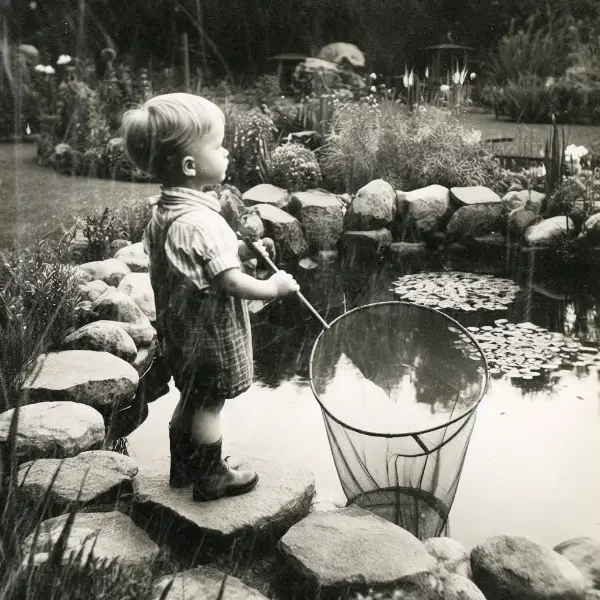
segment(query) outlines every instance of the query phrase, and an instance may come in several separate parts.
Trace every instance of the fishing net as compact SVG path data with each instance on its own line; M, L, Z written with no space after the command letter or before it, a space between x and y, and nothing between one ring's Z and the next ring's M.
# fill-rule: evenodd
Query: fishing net
M318 337L313 348L310 363L310 378L312 390L322 409L325 424L337 471L349 505L357 505L408 530L420 539L438 536L445 531L475 420L476 409L488 387L488 371L483 353L469 333L453 319L433 309L403 302L381 302L351 310L332 322Z

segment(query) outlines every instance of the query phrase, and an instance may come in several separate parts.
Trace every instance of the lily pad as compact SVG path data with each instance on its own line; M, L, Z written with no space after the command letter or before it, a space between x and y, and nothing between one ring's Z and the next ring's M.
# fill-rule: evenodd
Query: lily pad
M551 371L560 373L559 369L588 368L599 368L600 349L582 345L576 340L559 333L550 331L531 323L510 324L506 321L495 326L471 327L467 328L478 343L491 369L500 370L510 377L516 379L533 379Z
M498 278L490 275L482 275L459 272L432 272L406 275L394 281L390 289L403 300L432 308L457 310L471 312L479 310L494 311L505 311L514 300L519 291L519 287L511 280Z

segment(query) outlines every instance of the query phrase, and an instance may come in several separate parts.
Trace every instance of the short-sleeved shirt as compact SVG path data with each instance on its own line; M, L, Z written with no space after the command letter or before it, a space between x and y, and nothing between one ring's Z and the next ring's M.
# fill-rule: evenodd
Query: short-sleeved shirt
M144 231L143 245L149 256L149 271L156 302L156 326L163 354L172 371L176 386L183 392L220 399L232 398L247 390L252 383L253 373L252 341L247 301L226 294L215 285L215 278L227 269L242 268L238 252L238 239L220 213L222 205L211 195L187 188L163 188L160 195L152 199L153 217Z

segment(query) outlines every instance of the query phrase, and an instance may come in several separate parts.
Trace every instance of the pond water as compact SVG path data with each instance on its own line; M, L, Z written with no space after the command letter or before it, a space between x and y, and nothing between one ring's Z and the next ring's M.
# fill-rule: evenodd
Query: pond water
M478 412L450 517L450 534L469 548L490 535L501 533L530 534L551 546L572 536L588 535L600 539L600 381L596 367L582 363L525 380L493 375ZM247 393L227 403L223 416L225 450L239 455L258 456L303 465L315 474L318 493L345 502L326 432L323 414L311 390L309 379L309 355L322 328L294 297L274 303L254 318L253 328L256 365L256 383ZM45 233L59 221L65 222L136 195L149 196L157 187L69 177L36 165L34 144L1 144L0 149L0 196L4 209L0 233L0 248L16 241L24 242L35 233ZM468 264L446 264L453 270L491 273L513 279L525 292L504 310L446 311L465 326L496 327L495 320L506 319L511 323L531 322L551 332L559 332L596 346L600 339L600 280L595 273L532 269L529 264L506 270L486 259ZM370 268L344 276L331 271L298 277L304 293L329 322L349 309L371 303L398 299L388 289L399 274ZM168 463L167 424L178 397L173 387L168 394L150 404L146 422L128 437L129 453L141 464ZM340 393L356 393L356 379L369 386L354 367L347 365L346 378L335 379ZM408 388L416 395L414 381L407 375L400 400L409 403ZM547 342L538 337L534 344L537 354ZM442 381L442 388L449 392L448 381ZM378 397L389 404L389 394ZM331 401L341 401L336 392Z
M573 536L591 536L600 540L600 471L596 466L600 451L600 381L597 366L577 361L577 366L561 365L530 379L515 379L495 373L476 414L476 420L450 517L448 533L469 548L491 535L503 533L528 534L551 546ZM222 419L226 452L286 461L309 468L315 475L318 492L342 502L346 501L336 470L321 408L312 392L309 379L310 354L322 327L293 296L271 304L255 318L253 331L256 363L256 383L247 393L227 403ZM453 270L487 272L511 278L524 290L502 311L446 312L466 327L483 326L491 329L497 319L516 324L527 321L552 332L564 333L596 347L600 330L600 288L595 277L572 273L504 272L503 268L470 264L449 264ZM376 302L398 300L389 287L399 274L380 269L364 270L360 273L312 272L297 275L304 293L328 322L353 308ZM177 400L177 391L171 388L170 393L151 404L147 420L128 437L130 455L142 464L168 463L167 423ZM365 383L365 365L358 370L346 353L332 361L340 371L328 401L339 407L343 396L360 412L361 386L375 386L372 381ZM415 408L415 378L404 372L404 386L394 399ZM385 409L397 408L389 388L379 380L377 394ZM438 399L453 388L447 375L436 389ZM447 361L438 368L429 364L428 371L440 373L457 363ZM354 344L367 347L363 334L355 331ZM411 414L416 423L425 416L422 405ZM382 348L372 347L374 361L382 360Z

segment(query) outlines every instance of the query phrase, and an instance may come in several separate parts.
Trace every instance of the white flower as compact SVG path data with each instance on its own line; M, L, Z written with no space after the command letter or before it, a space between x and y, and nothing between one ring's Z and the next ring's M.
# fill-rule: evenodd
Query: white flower
M404 87L408 88L409 86L409 78L407 74L405 74L403 78L403 83Z
M430 68L426 67L425 74L425 78L428 78L429 76L429 69Z
M72 59L69 55L63 54L62 56L61 54L57 60L57 65L61 65L68 64L70 63Z
M38 72L45 72L45 66L41 64L37 64L34 68L35 71Z
M579 161L582 157L587 155L590 152L583 146L576 146L572 144L565 149L564 154L566 159L569 160Z
M48 65L44 67L44 72L47 74L51 75L55 73L55 69L50 65Z
M376 92L376 88L375 86L371 86L370 89L371 92Z
M410 86L412 86L414 84L413 71L412 69L409 75L408 84Z
M446 94L449 92L450 88L450 86L446 84L444 84L440 86L440 91L445 94Z
M374 80L378 77L377 76L374 72L370 74L370 79Z
M454 84L458 85L460 82L461 77L459 71L456 71L453 75L453 80Z
M473 81L476 77L476 73L472 72L470 74L470 80Z

